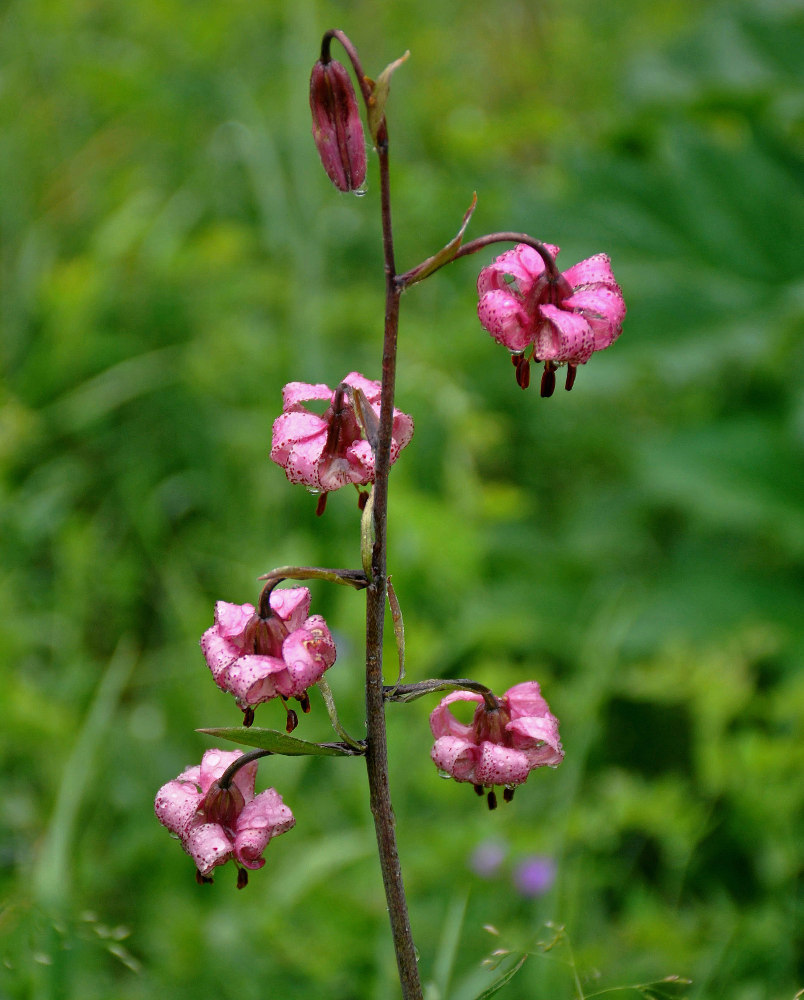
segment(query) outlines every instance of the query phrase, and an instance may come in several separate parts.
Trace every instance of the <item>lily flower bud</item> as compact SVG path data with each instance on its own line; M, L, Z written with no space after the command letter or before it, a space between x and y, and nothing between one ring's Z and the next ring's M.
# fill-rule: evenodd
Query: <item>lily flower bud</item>
M335 59L325 63L318 59L313 68L310 83L310 103L313 120L312 132L324 169L331 180L340 191L353 191L359 188L365 180L367 164L364 134L354 90L347 69Z

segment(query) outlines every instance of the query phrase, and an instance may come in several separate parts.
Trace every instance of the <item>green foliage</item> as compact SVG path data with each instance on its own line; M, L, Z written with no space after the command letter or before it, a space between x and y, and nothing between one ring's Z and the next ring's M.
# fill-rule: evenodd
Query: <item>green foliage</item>
M804 518L802 344L804 134L799 70L804 24L795 4L511 3L284 4L15 0L2 12L0 392L0 638L8 667L3 716L0 995L16 998L384 998L397 990L361 762L292 757L262 761L259 782L276 785L298 819L242 894L223 870L213 886L196 886L190 861L151 816L154 791L210 746L197 727L236 725L240 712L212 683L196 645L217 600L254 601L260 574L280 565L359 566L359 516L353 494L331 496L324 518L266 457L285 381L336 381L354 368L378 378L383 286L376 181L361 200L333 194L308 133L307 78L326 27L347 29L372 75L407 48L412 57L394 74L388 108L399 270L414 267L452 239L474 190L479 200L465 238L504 227L560 244L562 265L607 250L630 307L622 339L580 371L574 390L544 401L517 388L506 354L478 327L474 281L484 258L454 262L404 295L397 403L416 418L416 435L392 474L389 566L405 621L406 680L470 676L498 689L535 677L561 720L567 761L556 772L538 773L493 815L464 786L438 780L429 758L428 704L389 705L392 791L422 970L442 1000L487 996L495 973L478 966L492 921L524 956L545 920L567 926L584 996L624 983L658 991L662 976L690 977L692 999L779 1000L802 987L801 912ZM314 608L327 616L340 650L328 678L346 731L362 735L362 595L314 581ZM499 996L571 998L578 992L567 964L547 954L527 960ZM514 861L533 852L555 857L560 875L548 896L524 899L510 881ZM499 875L482 880L466 864L475 847L492 836L508 847ZM334 738L316 693L297 735L314 743ZM267 704L257 723L282 726L284 712ZM389 617L387 679L398 668Z

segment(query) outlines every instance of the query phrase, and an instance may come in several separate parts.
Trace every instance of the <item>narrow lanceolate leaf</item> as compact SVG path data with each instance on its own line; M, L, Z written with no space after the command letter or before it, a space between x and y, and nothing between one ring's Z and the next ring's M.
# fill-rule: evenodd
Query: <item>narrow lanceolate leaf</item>
M475 1000L487 1000L509 983L521 969L529 955L525 952L514 966L501 976L494 983L475 998Z
M199 729L195 731L220 739L224 739L244 745L268 750L275 754L291 756L309 755L320 756L354 756L360 753L359 749L338 743L314 743L302 740L279 731L254 727L222 727Z
M463 218L462 223L455 237L438 252L418 266L400 277L400 281L406 287L427 277L441 267L453 260L461 247L463 236L477 204L477 196L474 192L472 201Z
M411 55L407 50L404 55L387 66L379 76L373 86L373 90L368 109L368 123L373 142L377 144L379 130L384 118L386 103L389 95L390 85L390 78L394 71Z
M375 536L373 514L374 490L372 486L362 513L361 522L361 556L363 568L367 579L372 580L372 559Z
M387 596L391 612L394 632L398 654L399 670L395 687L399 687L405 676L405 645L404 624L400 605L389 576L387 582Z

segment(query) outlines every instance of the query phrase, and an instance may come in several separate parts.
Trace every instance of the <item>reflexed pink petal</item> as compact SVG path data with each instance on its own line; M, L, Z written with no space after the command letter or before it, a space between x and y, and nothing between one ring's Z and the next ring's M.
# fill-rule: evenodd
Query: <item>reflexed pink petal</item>
M560 743L558 731L558 723L554 716L549 714L541 717L528 717L511 720L506 727L506 731L510 733L515 747L519 749L531 749L543 742L547 743L554 749L560 748Z
M476 783L484 785L518 785L525 781L531 768L528 759L521 751L484 741L480 749L480 755L475 770Z
M431 751L431 759L439 769L448 773L459 782L475 782L474 774L476 761L479 752L477 747L468 741L459 737L446 735L437 739Z
M334 662L336 657L336 649L334 641L322 615L312 615L305 621L303 627L308 633L313 642L316 653L322 657L330 667Z
M241 652L231 641L220 636L214 626L204 633L200 641L202 652L216 682L221 685L226 672Z
M333 391L324 383L312 384L297 382L290 382L283 389L283 412L304 402L322 399L331 400Z
M205 752L202 758L200 774L201 789L204 794L208 791L212 783L220 778L227 768L243 755L243 751L225 751L217 749L212 749ZM256 762L240 769L236 774L235 782L243 793L246 798L253 796L254 779L256 774ZM247 794L250 780L251 792Z
M585 363L594 352L594 335L588 322L584 317L550 305L542 305L539 310L546 321L539 326L535 343L535 355L538 360L549 360L579 364Z
M287 680L280 682L287 670L287 665L283 658L254 654L248 654L240 657L231 665L227 672L223 688L232 694L240 701L247 705L254 706L284 693L282 688L287 687Z
M449 705L459 701L472 702L478 704L483 702L482 694L465 690L458 690L447 695L430 715L430 725L433 736L437 738L448 735L466 739L470 738L474 730L473 724L465 725L459 722L449 709Z
M221 826L216 823L199 823L191 828L183 840L184 849L192 858L200 874L206 876L217 866L225 863L232 855L232 844Z
M379 404L381 397L381 383L375 380L371 380L366 378L359 373L352 371L342 381L356 389L361 389L365 395L369 403L376 404L377 413L379 416Z
M478 306L478 316L481 323L493 338L513 352L523 351L533 340L533 322L527 314L520 300L508 291L499 290L486 293L480 300Z
M401 449L405 447L411 440L414 432L414 422L411 416L395 409L393 421L392 444L391 453L393 462Z
M165 827L175 834L182 835L184 831L193 818L203 795L198 790L195 783L185 780L175 779L162 786L156 795L154 807L156 816Z
M607 254L601 253L583 260L572 266L563 273L572 288L578 289L598 284L608 285L614 289L620 290L611 268L610 259Z
M287 667L287 677L277 677L277 688L286 697L298 697L321 678L329 665L316 651L316 644L305 629L301 629L286 637L282 650L283 659Z
M247 868L256 869L264 866L264 859L260 856L272 838L290 830L295 824L295 818L278 793L271 788L259 794L243 808L239 817L235 833L234 850L235 857Z
M292 631L301 626L308 615L311 598L309 589L305 587L286 587L273 589L270 595L269 602L273 612L281 618L288 630Z
M556 767L564 760L564 752L559 743L557 749L546 742L543 746L527 749L522 751L528 759L530 768L534 768L543 766Z
M220 636L225 638L240 635L255 612L254 606L250 604L241 605L218 601L215 606L215 625Z
M620 293L604 287L599 287L577 291L562 303L563 307L582 313L587 319L595 335L595 351L609 346L621 334L621 327L626 311L625 305Z
M527 716L541 716L549 713L549 707L541 692L540 685L535 681L527 681L514 686L505 693L505 701L509 709L512 719Z

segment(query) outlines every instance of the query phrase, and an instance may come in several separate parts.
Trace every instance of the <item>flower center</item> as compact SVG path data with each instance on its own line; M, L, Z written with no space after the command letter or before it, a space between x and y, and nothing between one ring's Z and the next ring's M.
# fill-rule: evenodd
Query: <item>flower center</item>
M256 612L248 622L243 633L243 647L244 653L249 654L263 655L281 658L283 642L290 632L278 616L272 614L269 618L262 618Z
M506 732L506 726L510 719L510 713L502 700L497 709L489 709L485 704L481 704L476 711L473 724L478 744L484 741L507 747L512 745L510 734Z

